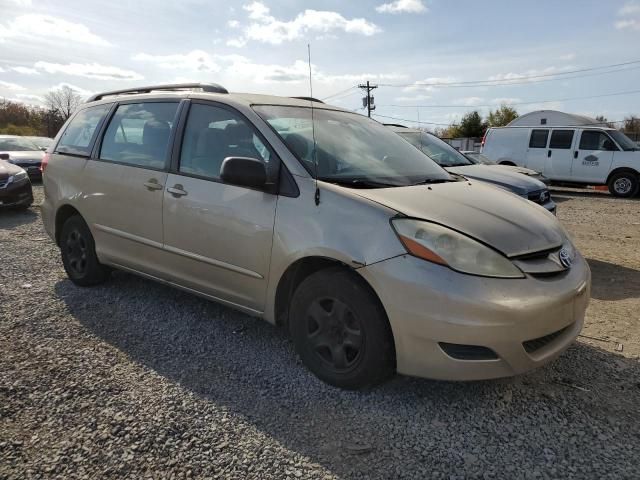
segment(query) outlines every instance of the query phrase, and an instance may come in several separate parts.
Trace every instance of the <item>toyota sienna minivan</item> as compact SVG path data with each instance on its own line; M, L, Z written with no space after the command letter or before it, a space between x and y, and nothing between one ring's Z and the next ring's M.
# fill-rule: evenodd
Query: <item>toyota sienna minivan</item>
M341 388L358 388L379 382L395 373L438 379L471 380L516 375L547 363L566 349L580 332L590 293L590 269L553 214L517 195L447 173L431 159L383 125L368 118L315 100L233 93L215 84L178 84L96 94L65 124L43 161L45 199L42 208L44 227L60 248L64 267L71 281L83 287L106 281L112 268L128 271L208 298L287 328L302 362L319 378Z

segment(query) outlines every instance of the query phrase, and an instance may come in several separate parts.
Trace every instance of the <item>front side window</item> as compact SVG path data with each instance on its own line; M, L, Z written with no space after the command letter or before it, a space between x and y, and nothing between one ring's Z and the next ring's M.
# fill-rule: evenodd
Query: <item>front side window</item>
M75 116L66 129L61 137L56 149L57 152L74 154L78 155L89 156L93 138L96 132L97 127L112 105L106 104L87 108L81 111Z
M547 143L549 132L549 130L545 129L534 129L531 133L529 148L547 148Z
M105 133L100 154L100 159L146 168L163 169L166 163L168 146L172 128L174 127L176 113L178 106L178 102L146 102L133 104L123 104L118 107Z
M574 130L554 130L552 133L550 142L549 147L551 149L570 149L572 144L574 134Z
M586 150L613 151L617 150L612 140L603 132L592 130L586 130L582 132L579 147L580 150Z
M387 127L364 116L348 112L317 108L302 107L261 105L253 107L255 111L271 126L311 175L325 181L361 188L370 188L386 186L400 186L427 181L453 181L452 177L431 159Z
M193 104L190 109L183 137L179 168L180 172L212 179L219 179L221 167L224 160L229 157L245 157L257 159L263 161L267 167L268 177L272 179L276 176L277 163L272 160L270 151L248 123L242 116L230 110L215 106L199 104Z

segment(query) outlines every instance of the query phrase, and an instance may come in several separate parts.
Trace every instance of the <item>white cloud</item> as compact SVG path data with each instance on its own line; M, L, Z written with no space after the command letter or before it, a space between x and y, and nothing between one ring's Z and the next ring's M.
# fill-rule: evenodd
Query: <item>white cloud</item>
M58 73L95 79L114 80L139 80L145 77L135 72L112 66L107 66L96 63L84 64L75 63L63 64L40 61L34 64L35 68L46 72L52 74Z
M7 3L14 6L21 7L29 7L33 4L31 0L4 0L4 3Z
M327 34L333 32L340 31L367 36L371 36L381 31L379 27L363 18L356 18L348 19L336 12L330 11L305 10L290 21L283 21L271 16L269 8L261 2L256 1L243 6L251 21L243 31L247 39L278 45L286 41L290 41L302 38L309 33Z
M229 39L226 41L226 45L232 47L237 48L241 48L245 46L247 42L248 41L244 38L240 37L239 38L235 38Z
M0 42L9 39L58 39L98 46L107 46L111 44L101 37L93 33L83 24L70 22L61 18L47 15L37 14L25 14L17 17L4 25L0 25Z
M640 30L640 1L632 1L627 3L617 11L617 15L621 17L629 17L620 20L615 23L615 28L620 30L627 29L636 30Z
M186 54L153 55L142 53L132 56L133 60L146 62L150 62L162 68L169 69L180 69L199 72L216 72L220 71L220 65L214 60L213 56L202 50L194 50Z
M438 85L443 84L454 83L457 79L453 77L431 77L416 82L404 88L404 92L425 91L433 91Z
M237 20L229 20L227 23L228 27L231 28L235 29L240 27L240 22Z
M403 103L410 103L415 102L424 101L428 100L432 98L430 95L416 95L414 96L402 96L395 98L395 101Z
M23 100L27 101L31 101L42 102L43 100L42 96L31 94L16 94L16 97Z
M20 85L13 83L5 81L0 80L0 88L1 88L14 91L22 91L26 89Z
M52 86L47 90L50 91L58 90L63 87L67 87L73 90L81 96L86 97L93 95L95 92L66 82L62 82L58 84Z
M390 13L394 14L401 13L423 13L428 11L427 7L423 4L422 0L396 0L389 3L385 3L380 5L376 7L376 11L383 13Z
M498 105L504 105L502 104L510 105L521 102L523 100L519 98L503 97L499 97L501 98L495 98L491 99L489 103L491 104Z
M475 96L470 96L472 97L465 97L453 100L453 104L463 106L477 106L482 104L486 101L485 100L484 98Z
M558 57L560 60L567 61L571 61L575 59L577 55L574 53L569 53L562 55Z
M502 73L490 76L488 80L493 81L508 81L513 80L513 81L525 79L525 77L536 77L542 75L551 75L565 72L574 68L572 65L566 65L562 67L551 66L541 69L531 69L521 73L507 72L509 73Z
M16 66L18 67L11 67L11 71L12 70L18 73L29 75L37 75L41 74L36 69L28 67L20 66Z

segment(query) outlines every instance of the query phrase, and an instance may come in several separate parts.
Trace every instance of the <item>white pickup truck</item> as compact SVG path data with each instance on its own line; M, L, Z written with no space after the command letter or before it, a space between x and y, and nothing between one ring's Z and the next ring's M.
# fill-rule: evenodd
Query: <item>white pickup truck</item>
M630 139L622 133L612 128L578 126L542 126L511 126L488 129L483 142L482 153L497 163L505 165L518 165L538 171L554 183L593 185L607 185L612 195L622 197L631 197L636 195L640 188L640 148Z

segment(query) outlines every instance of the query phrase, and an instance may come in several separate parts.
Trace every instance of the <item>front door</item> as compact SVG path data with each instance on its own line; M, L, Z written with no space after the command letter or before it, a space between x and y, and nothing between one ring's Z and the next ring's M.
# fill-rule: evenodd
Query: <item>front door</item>
M547 154L547 162L543 171L544 175L551 179L558 180L572 180L572 171L573 153L572 148L575 130L565 129L552 129Z
M549 129L533 129L530 134L529 143L524 166L538 172L544 173L547 159L547 149L549 134Z
M162 275L162 250L163 236L162 225L163 191L167 178L167 152L178 104L174 102L158 102L128 103L119 105L104 134L98 158L88 161L83 173L84 191L83 204L87 210L96 242L96 250L102 260L154 275Z
M614 154L618 149L615 144L605 132L598 130L583 130L580 134L580 138L578 149L574 151L574 155L572 176L576 181L598 183L606 183L608 174L612 165Z
M269 269L277 196L266 192L223 183L219 176L223 160L229 156L255 158L265 162L271 181L277 179L278 161L248 120L233 109L213 104L194 102L190 107L183 136L179 163L168 177L164 194L164 248L170 255L171 274L174 281L181 285L257 312L263 312Z

